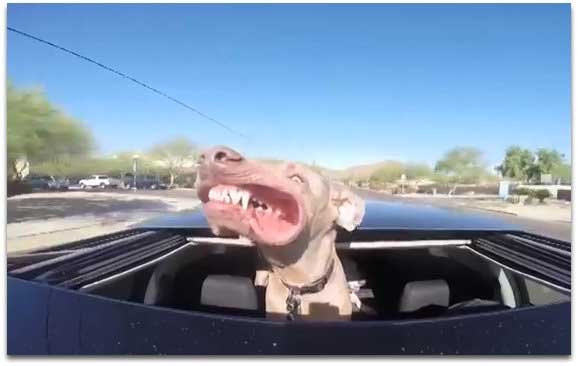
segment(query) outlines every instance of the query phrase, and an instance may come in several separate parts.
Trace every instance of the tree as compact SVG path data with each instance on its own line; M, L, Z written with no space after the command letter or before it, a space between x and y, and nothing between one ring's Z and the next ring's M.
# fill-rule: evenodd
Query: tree
M404 173L408 179L415 179L431 177L433 172L430 166L426 164L422 163L407 163L404 168Z
M546 149L540 149L536 152L537 160L537 164L540 168L545 174L550 174L557 167L563 163L564 155L553 149L552 150Z
M69 159L86 156L94 149L94 140L89 130L79 121L68 116L63 112L51 104L43 93L37 90L17 90L9 81L7 89L7 146L8 162L13 174L13 178L18 180L22 178L18 162L24 159L32 163L52 162L56 164Z
M132 158L133 154L123 157L118 155L114 158L89 158L64 160L57 163L52 161L48 161L36 164L31 168L31 172L35 174L48 175L53 175L72 178L77 178L86 177L92 174L105 174L114 177L123 178L126 173L132 172L133 161ZM160 174L166 174L166 170L164 167L156 166L149 160L145 157L141 157L138 162L139 166L138 168L139 174L155 175Z
M197 156L197 149L195 145L186 138L175 138L155 146L150 150L149 155L152 159L156 159L167 171L170 177L170 185L174 184L175 180L185 167L195 161Z
M397 181L401 176L403 174L404 170L403 164L398 162L392 161L384 164L371 175L369 179L370 183L377 184L389 183Z
M559 178L563 184L569 184L572 182L572 178L571 165L566 163L564 163L553 169L552 173L555 178Z
M444 174L437 172L439 173L433 173L431 177L432 180L437 183L442 185L446 185L453 182L454 184L455 182L450 177Z
M518 146L510 146L507 150L502 164L497 167L497 170L505 177L514 178L519 180L528 181L533 171L533 167L535 158L531 151L527 149L523 149Z
M553 149L553 150L541 148L536 153L536 160L535 167L533 173L535 179L540 179L540 174L552 174L559 166L563 164L564 155Z
M471 183L479 182L480 178L487 174L484 165L482 152L476 148L468 147L456 147L445 154L435 165L435 172L449 175L454 182Z
M124 178L125 174L129 173L132 174L135 155L138 156L138 172L141 174L156 174L165 173L165 169L159 166L155 166L149 157L141 154L136 151L121 151L115 153L112 159L108 159L106 164L109 168L110 174Z

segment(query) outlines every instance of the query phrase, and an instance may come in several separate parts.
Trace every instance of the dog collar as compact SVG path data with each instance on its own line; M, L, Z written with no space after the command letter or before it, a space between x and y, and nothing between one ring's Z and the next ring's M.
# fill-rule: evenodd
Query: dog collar
M334 259L332 259L326 273L320 278L307 285L300 286L296 286L288 284L281 279L281 281L285 287L290 291L286 300L288 314L287 315L287 319L293 321L300 312L300 306L301 302L300 295L315 293L322 291L326 285L333 272L334 264Z

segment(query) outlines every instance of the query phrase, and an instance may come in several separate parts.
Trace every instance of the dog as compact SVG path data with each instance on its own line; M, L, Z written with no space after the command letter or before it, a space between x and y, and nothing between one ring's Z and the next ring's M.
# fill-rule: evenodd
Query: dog
M327 178L303 165L290 162L271 163L248 159L233 149L221 145L203 151L199 157L197 192L202 203L205 215L213 233L218 236L240 235L256 244L267 265L266 270L257 272L255 282L266 286L266 310L268 318L277 319L347 320L351 318L352 310L350 292L342 264L337 256L335 242L338 226L352 232L360 223L365 211L364 201L343 185L330 182Z

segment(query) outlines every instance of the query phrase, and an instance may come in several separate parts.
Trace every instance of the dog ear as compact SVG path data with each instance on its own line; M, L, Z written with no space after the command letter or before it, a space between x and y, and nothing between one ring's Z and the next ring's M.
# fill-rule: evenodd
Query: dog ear
M348 231L353 231L362 221L365 211L365 204L364 200L343 185L332 184L332 192L331 197L332 203L337 210L337 216L335 223Z

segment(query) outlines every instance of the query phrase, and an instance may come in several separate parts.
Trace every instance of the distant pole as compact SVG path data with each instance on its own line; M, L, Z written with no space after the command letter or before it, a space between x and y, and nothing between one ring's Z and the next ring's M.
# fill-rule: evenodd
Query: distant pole
M139 156L138 155L134 155L133 158L133 190L135 190L137 189L136 184L137 168L137 164Z

